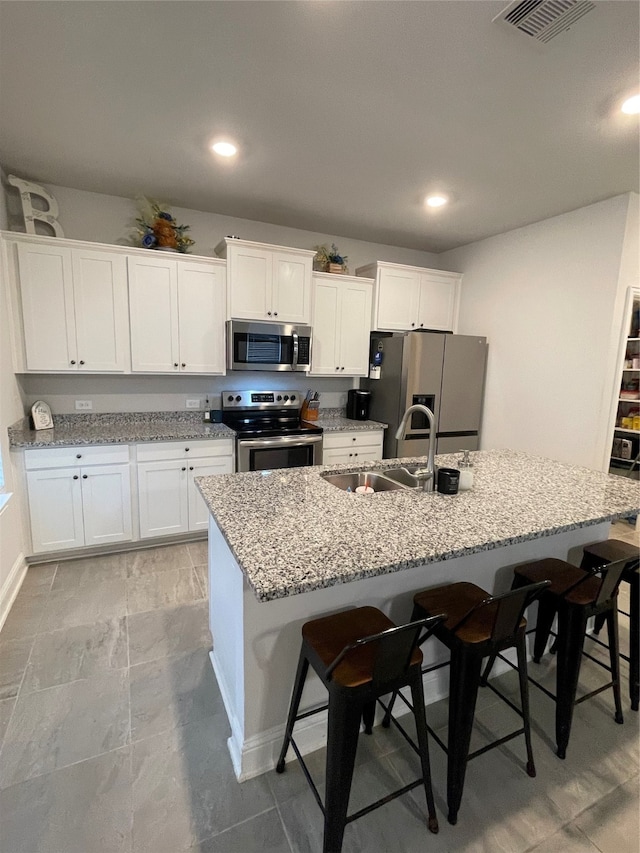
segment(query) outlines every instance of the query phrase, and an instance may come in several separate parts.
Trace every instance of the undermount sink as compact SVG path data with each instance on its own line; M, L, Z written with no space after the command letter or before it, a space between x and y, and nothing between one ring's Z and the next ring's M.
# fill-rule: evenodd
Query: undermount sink
M365 485L373 489L374 492L379 492L401 490L408 488L401 483L391 479L379 472L354 472L356 473L332 474L322 474L321 476L330 484L344 491L350 491L355 493L357 488Z
M424 469L424 465L409 465L393 469L386 469L382 472L384 476L408 488L418 488L420 482L414 472Z

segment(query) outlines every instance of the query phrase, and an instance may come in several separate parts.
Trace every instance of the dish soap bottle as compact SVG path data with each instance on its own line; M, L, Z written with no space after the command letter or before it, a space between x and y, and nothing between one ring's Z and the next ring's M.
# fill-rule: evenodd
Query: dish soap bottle
M473 464L469 457L469 450L462 450L463 458L459 464L460 476L458 489L461 491L470 490L473 486L473 481L474 477L473 472Z

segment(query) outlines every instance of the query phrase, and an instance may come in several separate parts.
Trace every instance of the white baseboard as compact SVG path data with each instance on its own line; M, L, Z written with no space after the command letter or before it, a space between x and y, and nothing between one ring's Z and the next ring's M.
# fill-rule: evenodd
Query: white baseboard
M222 676L221 668L217 666L214 652L210 652L210 657L223 700L232 731L227 743L235 774L240 783L275 769L283 741L286 721L281 725L265 731L244 740L242 727L233 712L229 698L230 694ZM296 723L294 734L296 743L302 756L326 746L327 720L327 710ZM446 697L448 693L448 676L443 678L443 669L426 674L423 679L425 696L428 705ZM492 671L492 678L509 670L509 666L497 658ZM394 716L399 719L410 711L399 701L394 708ZM383 715L379 705L376 710L376 726L381 722ZM295 760L295 755L290 748L288 755L288 761ZM399 713L402 707L405 713ZM406 698L410 699L409 691Z
M1 630L23 582L27 569L27 563L24 554L20 553L16 559L0 591L0 630Z

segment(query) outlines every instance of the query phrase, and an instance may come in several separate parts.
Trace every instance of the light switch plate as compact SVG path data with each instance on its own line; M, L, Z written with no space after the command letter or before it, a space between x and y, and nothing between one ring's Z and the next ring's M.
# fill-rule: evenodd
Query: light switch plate
M201 399L186 399L186 409L199 409L201 406Z
M91 400L75 400L75 410L92 410L93 405Z

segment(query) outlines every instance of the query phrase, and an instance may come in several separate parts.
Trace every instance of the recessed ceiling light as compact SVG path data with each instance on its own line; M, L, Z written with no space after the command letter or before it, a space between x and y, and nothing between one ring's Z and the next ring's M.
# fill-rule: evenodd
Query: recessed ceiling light
M213 151L217 154L224 157L230 157L234 156L237 152L237 147L233 143L226 141L220 141L215 143L211 146Z
M432 207L440 207L447 204L448 200L447 197L440 195L433 195L426 198L426 205Z
M628 114L636 114L640 113L640 94L628 98L621 106L621 112Z

